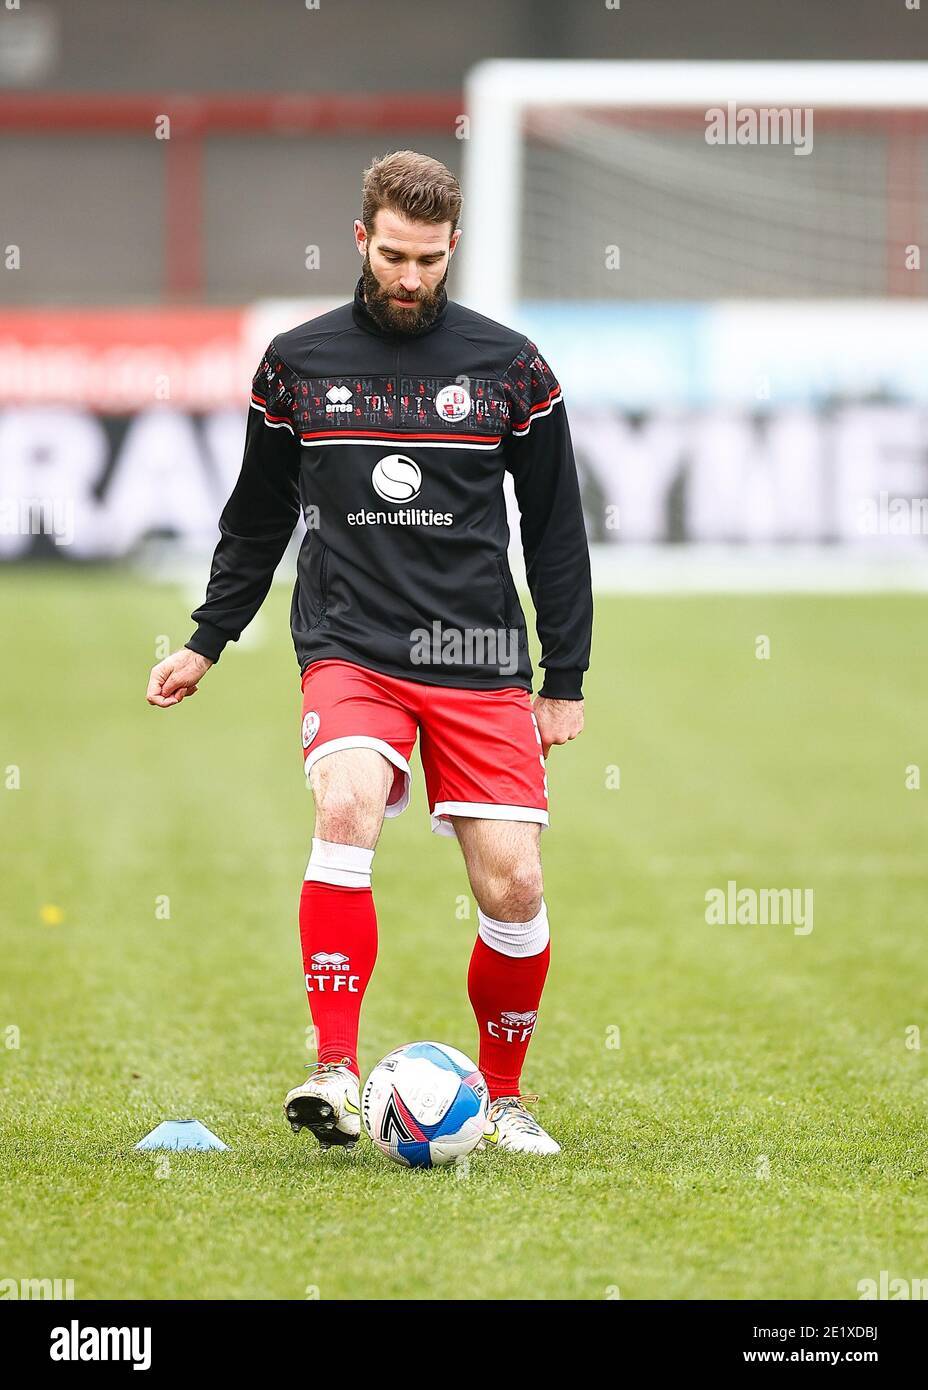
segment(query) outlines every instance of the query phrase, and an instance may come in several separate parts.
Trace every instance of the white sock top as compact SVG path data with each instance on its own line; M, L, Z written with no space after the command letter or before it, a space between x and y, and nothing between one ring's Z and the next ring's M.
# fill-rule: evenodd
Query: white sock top
M372 863L375 851L361 847L331 842L313 837L311 854L304 877L304 881L316 881L344 887L370 888Z
M543 900L538 914L528 922L504 922L488 917L478 907L478 935L490 948L510 957L528 957L542 953L548 943L550 935L546 904Z

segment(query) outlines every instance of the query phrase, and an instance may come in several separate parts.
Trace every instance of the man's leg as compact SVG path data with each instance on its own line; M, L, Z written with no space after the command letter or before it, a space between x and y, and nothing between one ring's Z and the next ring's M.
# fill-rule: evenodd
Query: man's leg
M318 1060L306 1082L286 1094L284 1111L295 1133L306 1126L324 1148L337 1145L352 1149L360 1134L359 1072L357 1056L360 1009L377 952L377 926L371 887L371 865L396 769L384 756L369 748L346 748L319 757L308 772L316 807L316 834L301 893L300 930L306 987L315 1030Z
M478 934L471 960L468 981L469 996L476 1015L480 1038L479 1067L487 1082L491 1099L519 1095L522 1066L535 1023L549 962L549 936L540 857L540 825L535 823L453 816L453 822L478 907Z
M317 812L312 851L301 892L300 931L306 986L317 1039L318 1062L335 1064L347 1058L350 1069L359 1076L357 1056L360 1006L375 963L377 947L377 925L371 885L371 867L396 769L379 752L366 748L348 748L331 753L315 762L308 774Z
M374 966L377 948L377 924L371 888L371 867L384 817L400 815L409 801L409 759L417 733L416 719L399 683L348 662L332 659L310 663L303 675L301 734L304 770L315 798L316 820L313 847L301 892L300 929L306 988L315 1028L318 1060L308 1080L288 1093L284 1108L293 1129L309 1128L323 1146L353 1145L360 1133L358 1030L362 1000Z

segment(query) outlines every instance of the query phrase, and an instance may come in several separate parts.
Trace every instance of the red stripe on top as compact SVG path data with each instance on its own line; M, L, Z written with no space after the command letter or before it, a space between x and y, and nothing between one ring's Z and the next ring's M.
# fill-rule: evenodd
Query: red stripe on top
M529 416L546 407L561 394L561 389L559 385L553 388L549 393L547 399L532 406L529 412Z
M264 412L267 421L273 423L286 423L292 432L292 423L288 417L271 414L267 409L265 400L252 391L252 401L260 405Z
M334 430L301 432L302 439L324 438L365 438L386 439L391 441L418 440L473 441L483 443L499 443L502 436L487 436L475 434L451 434L443 432L417 432L388 430L347 428Z
M513 434L519 434L527 432L535 414L546 411L555 401L561 397L561 389L559 385L551 391L546 399L532 406L525 421L518 425L513 425Z

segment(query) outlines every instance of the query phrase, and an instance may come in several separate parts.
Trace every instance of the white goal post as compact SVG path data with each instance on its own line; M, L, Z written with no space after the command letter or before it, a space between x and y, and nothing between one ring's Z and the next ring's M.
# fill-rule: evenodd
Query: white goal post
M545 111L556 128L558 112L577 111L653 112L723 108L734 101L739 107L802 108L825 114L830 111L928 111L928 63L899 62L585 61L489 61L479 64L469 74L465 90L469 129L463 160L464 216L462 299L477 310L505 321L519 298L520 258L539 227L524 225L523 186L526 117L533 109ZM608 162L592 160L588 178L591 199L598 193L594 179L608 178ZM686 168L686 161L678 154L668 177ZM836 206L831 236L843 223ZM837 192L846 197L860 196L841 187ZM547 194L556 198L559 179Z

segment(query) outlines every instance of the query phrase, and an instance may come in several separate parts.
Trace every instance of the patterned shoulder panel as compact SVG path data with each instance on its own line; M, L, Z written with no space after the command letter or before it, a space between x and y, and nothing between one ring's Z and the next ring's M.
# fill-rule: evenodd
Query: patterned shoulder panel
M265 409L269 420L273 418L289 420L294 399L290 384L291 374L290 370L279 357L272 342L266 350L252 382L252 402Z
M504 381L507 396L510 402L510 416L513 436L525 435L529 430L534 420L549 412L561 397L561 388L552 371L534 343L527 340L505 374Z

